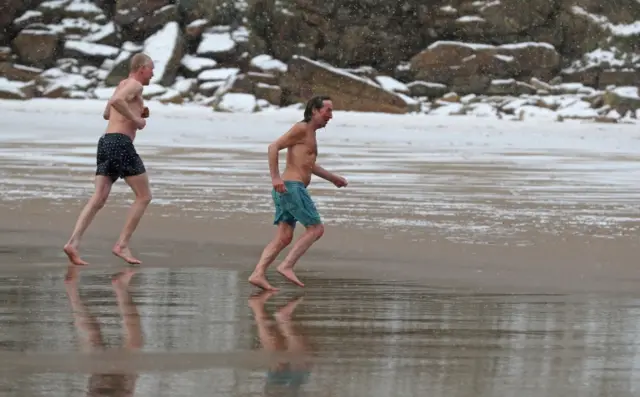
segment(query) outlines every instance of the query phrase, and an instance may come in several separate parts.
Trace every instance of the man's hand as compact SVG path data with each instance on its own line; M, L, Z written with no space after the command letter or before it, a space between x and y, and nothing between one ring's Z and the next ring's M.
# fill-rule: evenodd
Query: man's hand
M150 116L150 112L148 107L144 107L141 117L145 119L149 117Z
M345 178L336 175L334 178L334 180L332 181L335 186L339 188L344 187L346 187L348 184L347 180Z
M287 191L284 182L281 178L273 178L272 183L274 188L276 192L280 193L284 193Z

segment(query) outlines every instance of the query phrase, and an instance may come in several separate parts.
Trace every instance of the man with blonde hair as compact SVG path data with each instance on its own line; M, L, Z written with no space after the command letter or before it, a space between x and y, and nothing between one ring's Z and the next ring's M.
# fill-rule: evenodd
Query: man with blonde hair
M119 83L104 109L103 118L109 122L105 134L100 137L97 147L97 166L95 180L95 191L83 209L79 216L72 234L63 249L73 265L87 265L88 263L80 258L79 251L80 240L97 213L105 204L114 182L121 178L130 186L135 196L135 200L130 210L124 227L112 250L113 254L132 264L142 263L132 255L129 246L129 241L148 205L151 199L151 195L148 178L145 167L133 144L137 132L146 126L145 118L149 117L149 111L144 105L142 95L143 87L149 84L153 74L154 64L150 57L142 53L138 53L131 58L129 76Z

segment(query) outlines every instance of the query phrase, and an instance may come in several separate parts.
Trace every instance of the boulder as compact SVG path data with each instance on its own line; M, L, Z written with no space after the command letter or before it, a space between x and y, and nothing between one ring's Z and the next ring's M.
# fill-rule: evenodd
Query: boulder
M640 98L637 86L627 86L625 87L617 87L606 91L603 97L604 105L615 110L620 114L626 114L627 112L631 112L635 113L636 109L640 109Z
M56 32L46 29L25 29L20 32L13 41L13 47L21 62L27 65L46 68L54 64L56 57L61 53L60 49L61 41L59 36Z
M419 81L415 81L406 85L408 86L410 95L414 97L419 97L436 98L441 97L449 91L448 87L443 84L429 82Z
M533 77L546 79L553 76L560 63L560 56L552 46L546 43L519 43L496 46L484 44L439 41L432 44L425 50L412 57L410 65L412 74L418 79L448 85L461 94L470 93L483 93L489 88L491 80L498 79L523 79Z
M288 73L284 76L280 85L286 93L288 102L303 102L309 99L314 95L328 95L332 97L335 110L341 110L394 113L401 114L419 111L419 104L405 96L387 91L374 83L338 69L302 56L296 56L288 63Z
M43 69L21 65L8 62L0 62L0 75L12 81L24 82L28 82L36 79L43 71Z
M125 30L124 35L126 39L133 41L141 41L147 38L156 32L170 22L179 20L178 6L171 4L162 7L154 11L147 15L142 16L134 23Z
M120 48L78 40L76 41L69 40L64 43L63 55L66 57L76 59L83 63L88 63L99 67L106 59L115 59L120 52Z

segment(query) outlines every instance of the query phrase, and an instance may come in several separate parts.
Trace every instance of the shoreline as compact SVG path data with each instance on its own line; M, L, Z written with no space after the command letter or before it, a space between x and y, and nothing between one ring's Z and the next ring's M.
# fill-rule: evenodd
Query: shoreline
M635 292L638 269L632 264L638 244L629 237L611 240L566 236L555 237L532 233L533 246L495 245L476 245L450 242L435 235L422 234L417 230L383 232L328 224L325 236L313 246L301 260L296 268L300 278L315 274L321 277L367 279L381 281L416 284L431 288L450 288L489 293L597 293L618 294ZM132 240L132 248L144 263L140 268L210 267L238 271L248 277L264 246L275 233L268 216L234 214L225 219L199 218L163 207L154 207L153 202ZM75 204L48 208L47 200L32 200L10 205L0 202L0 215L11 228L0 230L5 252L0 272L7 275L33 271L51 271L66 268L68 262L61 251L81 207ZM125 264L111 255L110 250L124 221L125 209L107 204L88 231L80 250L92 269L117 267ZM282 256L269 269L268 278L281 283L273 270ZM293 239L300 234L299 227ZM424 241L418 242L417 235Z

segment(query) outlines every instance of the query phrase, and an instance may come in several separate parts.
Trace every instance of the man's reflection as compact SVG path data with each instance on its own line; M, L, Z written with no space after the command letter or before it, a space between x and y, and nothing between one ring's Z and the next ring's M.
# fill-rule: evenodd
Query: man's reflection
M309 359L311 352L310 346L307 340L301 332L301 327L292 321L292 317L295 310L302 301L302 297L296 297L274 313L275 325L264 307L269 298L277 292L265 291L249 298L249 306L253 312L261 345L264 350L271 352L286 352L291 358L277 361L268 371L265 389L265 396L297 396L302 385L306 383L310 374L311 364Z
M106 348L98 321L89 311L81 299L77 285L79 268L77 266L69 265L65 279L65 283L68 296L74 316L74 324L81 342L81 349L86 352L93 352L107 349ZM112 284L118 306L124 326L124 351L138 351L142 346L143 340L142 336L140 318L135 305L128 291L129 284L136 271L129 268L112 276ZM134 374L92 374L88 381L88 397L116 397L133 396L138 375Z

